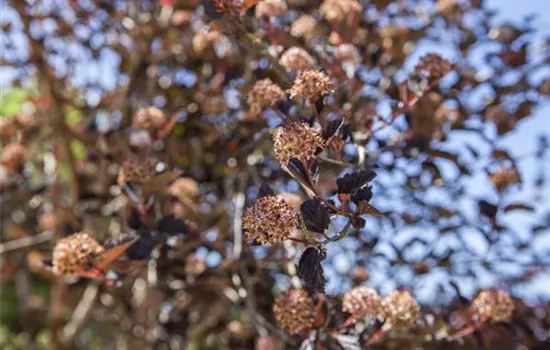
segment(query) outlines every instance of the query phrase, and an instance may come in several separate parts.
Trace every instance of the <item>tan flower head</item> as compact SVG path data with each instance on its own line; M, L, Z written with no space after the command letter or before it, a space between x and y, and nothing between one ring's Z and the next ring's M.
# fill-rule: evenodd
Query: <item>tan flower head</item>
M350 313L355 318L360 319L368 316L375 317L379 314L380 310L381 300L376 290L363 286L356 287L344 295L343 300L343 311Z
M497 191L502 192L510 186L516 184L520 182L520 177L518 172L516 168L512 167L500 167L495 171L490 174L490 179L493 184L497 190Z
M427 54L421 58L419 62L415 68L415 72L423 75L427 77L430 84L435 83L448 73L452 68L452 64L447 60L438 55L434 54Z
M247 102L251 109L255 114L259 114L262 110L266 108L271 107L276 103L286 98L284 91L277 85L272 82L269 78L257 81L253 88L249 93L247 97Z
M178 178L169 186L167 192L171 195L181 200L182 201L196 198L199 194L199 185L194 179L190 178Z
M302 37L307 40L311 38L314 35L316 27L318 23L316 19L312 16L308 14L303 14L291 24L290 34L295 37Z
M0 137L7 137L12 136L15 131L15 126L13 120L13 118L0 118Z
M505 322L510 320L515 308L513 301L507 293L503 291L491 289L481 291L473 301L471 307L474 314L481 319L487 320L491 320L495 322Z
M134 115L132 121L132 125L134 128L150 130L157 130L163 127L166 123L167 119L163 111L158 108L153 106L148 107L139 109Z
M25 146L19 143L10 143L3 148L1 156L1 160L2 164L7 168L16 169L20 167L24 163L27 158L28 154L27 150Z
M363 9L361 5L358 1L354 0L325 0L321 6L320 11L324 18L329 21L338 22L345 20L350 13L360 14Z
M89 234L84 232L79 232L62 239L57 242L53 250L53 257L52 261L53 267L53 272L58 275L69 275L74 274L77 268L92 262L92 259L103 252L104 248Z
M408 291L398 290L382 299L382 303L381 304L382 308L380 316L388 321L392 325L395 327L411 327L419 316L420 308L417 302Z
M194 36L192 40L192 46L195 53L200 54L214 43L218 41L227 40L226 36L220 32L215 30L213 30L208 32L202 31L197 32Z
M122 166L119 172L119 176L118 181L120 184L126 181L131 182L135 184L142 184L152 180L155 175L155 165L152 159L149 154L139 153L140 154L131 153L127 157L123 162Z
M314 304L310 296L305 290L299 289L292 289L277 297L273 306L273 310L277 323L280 328L288 327L290 333L295 334L307 331L311 329L315 320L315 315Z
M264 17L275 17L284 15L288 10L288 6L284 0L262 0L256 5L255 12L255 16L259 18Z
M201 274L206 269L206 265L204 259L200 257L195 254L191 254L187 257L184 269L185 274L188 275L196 276Z
M301 96L311 100L320 97L330 94L334 91L330 79L324 72L315 70L306 70L299 73L290 90L290 97Z
M291 71L297 72L303 70L313 68L315 64L314 58L305 50L299 47L291 47L283 53L279 61L282 66Z
M256 242L260 244L273 244L290 238L292 233L298 224L297 216L293 209L282 199L276 196L267 196L257 199L251 206L247 208L243 216L243 227L246 233L246 239L248 243Z
M274 141L274 150L276 157L280 164L285 165L293 158L295 158L306 161L314 158L318 149L324 149L324 141L321 136L316 130L304 123L293 122L278 129L273 137Z

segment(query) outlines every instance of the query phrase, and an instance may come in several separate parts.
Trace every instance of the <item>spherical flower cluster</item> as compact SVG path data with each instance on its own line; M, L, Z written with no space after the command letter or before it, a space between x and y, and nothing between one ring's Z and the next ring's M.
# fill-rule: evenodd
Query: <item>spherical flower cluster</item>
M291 71L296 72L303 70L312 68L315 64L315 60L307 51L302 48L298 47L291 47L283 53L279 61L282 66Z
M340 22L347 18L348 14L353 13L360 14L363 9L361 5L358 1L354 0L325 0L321 6L320 11L324 18L329 21Z
M257 18L266 17L272 17L281 16L285 14L288 10L288 6L284 0L261 0L256 6L255 11L255 15Z
M320 97L333 93L333 86L328 76L324 72L313 70L306 70L299 73L290 90L290 97L301 96L311 100Z
M26 147L19 143L12 143L5 146L2 151L1 160L2 164L7 168L16 169L20 167L26 160L28 155Z
M200 257L195 254L191 254L187 257L184 269L184 271L186 275L196 276L201 274L206 268L206 264L203 258Z
M178 178L169 186L167 190L168 194L177 198L183 201L196 198L199 194L199 184L194 180L190 178Z
M226 40L228 38L219 31L213 30L209 32L200 31L196 33L192 40L192 46L195 53L200 54L209 47L209 46L218 41Z
M419 316L420 308L417 302L408 291L398 290L382 299L381 306L382 310L381 311L380 317L384 318L388 322L395 327L411 327Z
M278 129L273 137L274 141L274 150L276 157L280 164L286 165L292 158L295 158L306 161L315 157L317 151L324 148L324 141L321 136L316 130L304 123L293 122Z
M131 182L135 184L142 184L152 180L155 175L155 166L151 158L146 154L141 153L137 154L132 153L125 159L119 172L119 176L118 180L120 184L126 181Z
M352 314L353 318L359 319L367 317L376 317L380 311L381 300L376 290L364 286L360 286L354 288L343 296L343 311Z
M315 320L315 315L314 304L311 298L305 290L299 289L292 289L287 292L277 297L273 306L273 310L277 323L280 328L288 327L290 333L295 334L307 331L311 329Z
M315 29L318 23L316 19L312 16L308 14L303 14L295 20L291 25L290 34L295 37L302 37L307 40L308 40L314 35Z
M104 251L104 249L90 234L83 232L79 232L62 239L57 242L53 250L53 257L52 261L53 267L53 272L58 275L69 275L74 274L78 267L80 267L91 262L93 258Z
M486 320L491 320L495 322L505 322L510 320L515 308L513 301L507 293L499 290L490 289L481 291L473 301L471 307L473 313L481 319Z
M272 82L269 78L257 81L253 88L249 93L247 97L247 102L250 107L251 111L255 114L259 114L264 108L272 107L276 103L286 98L284 91L277 85Z
M435 83L448 73L452 68L452 64L447 60L438 55L434 54L429 54L422 57L418 63L415 68L415 72L423 75L427 77L430 84Z
M500 167L495 171L490 174L490 179L496 189L500 192L512 185L520 182L520 177L517 169L510 167Z
M163 127L166 123L166 117L163 111L158 108L153 106L148 107L139 109L134 115L132 121L132 125L134 128L150 130L157 130Z
M256 242L262 244L273 244L290 238L293 231L296 227L298 223L297 217L292 207L287 204L284 200L276 196L267 196L257 199L245 212L242 219L247 241L249 243Z

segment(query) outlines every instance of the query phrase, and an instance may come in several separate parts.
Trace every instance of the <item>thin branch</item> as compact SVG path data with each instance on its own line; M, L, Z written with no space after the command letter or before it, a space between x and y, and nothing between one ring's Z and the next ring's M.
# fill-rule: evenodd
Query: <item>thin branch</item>
M15 240L9 241L0 245L0 255L12 251L26 248L46 242L52 239L54 235L54 230L48 230L33 236L26 237Z

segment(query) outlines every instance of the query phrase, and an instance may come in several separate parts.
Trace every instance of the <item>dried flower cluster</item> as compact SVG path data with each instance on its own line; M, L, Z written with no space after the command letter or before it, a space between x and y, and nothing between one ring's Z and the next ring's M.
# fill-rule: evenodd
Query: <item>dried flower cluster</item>
M307 51L302 48L298 47L291 47L283 53L279 61L282 66L293 72L297 72L308 69L313 68L315 64L315 60Z
M433 84L438 81L444 76L451 71L452 65L449 61L436 54L429 54L422 57L419 62L415 68L415 72L424 76L428 77L429 84Z
M311 100L331 94L334 90L330 79L324 72L313 70L306 70L299 73L290 90L290 97L292 98L297 96L301 96Z
M121 168L119 172L119 183L128 182L135 184L143 184L148 182L152 180L155 174L155 165L152 158L148 154L144 153L130 153L127 157L123 162Z
M288 328L291 334L296 334L307 331L311 329L315 320L315 310L313 302L311 298L305 290L301 289L292 289L277 297L273 306L273 311L278 325L282 328Z
M411 327L418 318L420 311L420 307L417 302L408 291L402 290L397 290L382 299L381 305L382 309L381 316L394 327Z
M104 251L104 249L90 234L83 232L79 232L62 239L57 242L53 250L52 269L55 274L62 275L69 275L74 274L79 267L84 267L92 262L94 257L95 257Z
M276 157L280 164L286 165L290 160L294 158L305 161L309 160L314 158L318 150L322 150L324 147L324 141L316 130L304 123L296 123L294 122L279 128L275 133L273 137L274 143L274 150Z
M345 20L349 14L360 14L363 9L361 5L358 1L354 0L325 0L320 7L320 11L324 18L329 21L340 22Z
M473 314L483 320L491 320L495 322L506 322L510 320L515 308L513 300L506 292L500 290L490 289L488 290L484 290L479 293L473 301L471 307Z
M276 196L266 196L258 199L246 210L243 216L243 228L246 234L246 239L248 243L256 242L260 244L274 244L286 240L290 238L298 223L296 215L292 207L286 203L283 199Z
M290 30L290 34L295 37L302 37L307 40L311 38L314 35L318 22L313 16L307 14L303 14L292 23Z
M256 82L252 89L249 93L247 98L247 102L253 114L259 114L262 110L266 108L273 107L276 103L281 101L285 99L286 95L282 89L277 85L272 82L269 78L267 78Z
M134 114L132 122L133 127L140 129L153 130L157 130L163 127L166 123L167 119L163 111L158 108L153 106L151 106L144 108L140 109Z
M350 313L354 318L358 319L368 317L376 317L379 315L381 306L381 299L379 296L377 291L368 287L361 286L354 288L344 295L342 301L343 311Z
M490 174L490 178L492 183L499 192L503 191L512 185L520 182L520 177L518 172L515 168L511 167L500 167Z
M284 0L261 0L256 6L255 11L255 15L260 18L263 17L272 17L281 16L285 14L288 10L288 6Z

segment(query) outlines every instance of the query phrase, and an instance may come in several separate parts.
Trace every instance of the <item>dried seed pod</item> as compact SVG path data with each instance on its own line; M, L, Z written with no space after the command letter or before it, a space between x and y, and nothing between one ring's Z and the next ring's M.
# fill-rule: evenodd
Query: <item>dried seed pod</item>
M360 319L367 317L375 317L380 313L381 303L381 299L378 294L377 291L371 288L363 286L359 286L354 288L343 296L343 311L352 314L353 318Z
M324 72L313 70L305 70L307 71L300 72L293 84L290 90L290 98L297 96L301 96L311 100L313 100L333 93L334 89L329 77Z
M510 320L515 308L512 298L504 291L491 289L481 291L473 301L471 307L474 314L481 319L486 320L491 320L495 322L505 322Z
M276 196L266 196L257 199L243 214L243 227L245 231L247 242L250 243L256 242L262 244L273 244L290 238L298 223L295 210L282 199Z
M315 60L307 51L302 48L298 47L291 47L283 53L279 61L282 66L291 71L296 72L307 69L313 68L315 64Z
M315 316L315 312L313 300L305 290L299 289L291 289L277 297L273 306L273 310L277 323L280 328L288 328L291 334L296 334L310 330L314 324Z
M285 165L293 158L306 161L314 158L318 150L324 148L324 141L319 133L314 129L304 123L297 123L293 122L278 129L273 137L274 143L274 152L279 163Z
M411 327L419 316L420 308L417 302L408 291L402 290L398 290L382 299L380 316L395 327Z
M92 263L94 258L103 252L104 248L89 234L84 232L78 232L60 240L56 244L53 250L53 258L52 262L53 266L52 271L58 275L73 275L79 267L82 267Z

